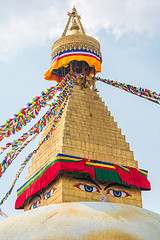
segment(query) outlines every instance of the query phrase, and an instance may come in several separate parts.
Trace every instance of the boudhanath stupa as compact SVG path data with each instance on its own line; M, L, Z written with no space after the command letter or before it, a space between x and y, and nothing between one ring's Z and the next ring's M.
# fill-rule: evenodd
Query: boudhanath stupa
M51 62L51 66L45 74L45 79L49 81L56 81L58 85L57 89L63 89L63 95L59 98L53 115L48 116L48 124L43 122L43 127L39 121L34 134L38 134L44 126L44 129L39 146L34 154L31 165L28 170L28 176L25 182L17 191L17 197L15 204L15 209L24 209L24 212L6 219L0 223L0 240L6 240L10 239L17 240L35 240L62 239L66 240L79 239L112 239L125 240L152 239L160 239L160 215L142 208L142 199L141 192L151 189L150 183L148 179L148 171L143 169L138 168L138 162L134 160L134 156L125 138L111 114L99 95L95 84L97 80L96 74L101 72L102 55L101 51L100 44L95 38L86 35L76 8L73 7L72 12L68 14L68 21L61 38L54 42L52 47ZM70 28L70 34L67 33Z

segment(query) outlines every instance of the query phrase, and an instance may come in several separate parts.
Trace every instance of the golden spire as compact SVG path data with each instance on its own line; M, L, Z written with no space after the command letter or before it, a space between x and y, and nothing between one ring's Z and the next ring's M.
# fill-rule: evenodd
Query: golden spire
M57 40L56 40L52 46L52 54L51 59L53 59L58 54L68 50L75 49L79 49L88 50L96 54L102 59L99 42L95 39L91 37L86 35L80 20L81 19L80 15L78 15L75 7L74 5L71 13L68 12L68 16L69 16L66 26L62 35L62 37ZM66 35L68 30L71 30L71 34L70 35ZM69 28L70 23L72 23L71 27ZM46 78L45 78L45 79L49 80Z
M51 81L49 80L54 80L58 82L61 81L61 78L68 73L72 73L73 71L77 73L85 72L86 76L91 76L96 74L101 71L101 66L102 58L101 53L100 46L99 42L95 39L91 37L86 35L80 20L81 17L78 15L75 6L74 6L71 13L68 13L69 18L64 31L61 38L55 41L53 45L52 44L51 66L45 74L45 79ZM71 34L67 34L67 30L71 30ZM72 61L77 61L75 65L74 62L72 67ZM77 64L77 67L74 66ZM83 72L82 70L83 67Z
M71 29L73 25L74 23L74 27L76 23L77 27L79 27L80 33L83 35L85 35L85 32L82 25L80 20L81 18L81 16L79 15L77 15L77 11L74 5L71 13L68 12L68 14L69 18L64 31L62 35L62 37L66 36L67 30L69 29L69 25L72 19L72 25L70 29L71 30L73 29ZM73 34L73 33L74 32L70 33ZM76 21L77 19L77 23ZM77 31L77 28L76 29Z

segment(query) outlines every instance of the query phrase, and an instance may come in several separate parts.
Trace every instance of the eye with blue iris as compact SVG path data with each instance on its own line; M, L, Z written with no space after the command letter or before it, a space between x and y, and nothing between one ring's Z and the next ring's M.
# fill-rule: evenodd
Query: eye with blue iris
M50 198L55 190L55 188L51 188L49 191L44 194L44 199L46 199Z
M30 210L33 209L37 208L40 204L40 200L38 200L32 204L30 208Z
M122 191L110 189L110 190L107 191L107 194L110 194L112 196L121 198L119 197L123 198L126 197L131 196L131 195L124 191Z
M92 193L93 192L99 192L99 189L93 186L86 185L82 184L78 184L77 186L76 184L76 187L83 191Z

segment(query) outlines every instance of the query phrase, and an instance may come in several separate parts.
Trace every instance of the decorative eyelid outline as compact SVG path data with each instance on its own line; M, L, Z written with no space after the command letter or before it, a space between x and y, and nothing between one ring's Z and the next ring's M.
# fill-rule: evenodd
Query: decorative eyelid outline
M41 199L40 198L38 199L34 202L32 204L29 209L30 211L31 209L31 208L38 200L39 202L39 206L41 202Z
M80 183L75 185L74 186L83 191L83 190L78 187L80 185L87 186L88 187L92 187L96 188L97 192L100 192L98 188L92 185L89 185ZM90 193L92 193L91 191ZM87 191L86 190L86 192L87 192Z
M107 194L110 194L112 196L109 192L110 190L119 192L123 192L126 193L127 196L124 197L133 196L125 191L121 190L109 189L107 191Z
M56 188L53 187L50 187L49 190L44 191L43 195L43 199L47 200L45 199L45 195L53 189L53 191L54 189L53 194L56 189Z
M37 194L33 196L29 201L30 204L33 200L34 199L40 199L41 200L42 199L40 195L38 194Z

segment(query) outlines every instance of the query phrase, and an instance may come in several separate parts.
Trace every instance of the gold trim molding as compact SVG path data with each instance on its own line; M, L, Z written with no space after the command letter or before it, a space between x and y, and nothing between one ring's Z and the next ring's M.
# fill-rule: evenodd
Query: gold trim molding
M99 42L95 39L89 36L85 35L77 34L73 34L75 35L69 35L59 38L61 39L56 40L52 46L52 51L51 60L58 54L65 51L70 50L81 49L85 50L89 50L92 52L93 52L102 58L101 52L100 50L100 46Z

